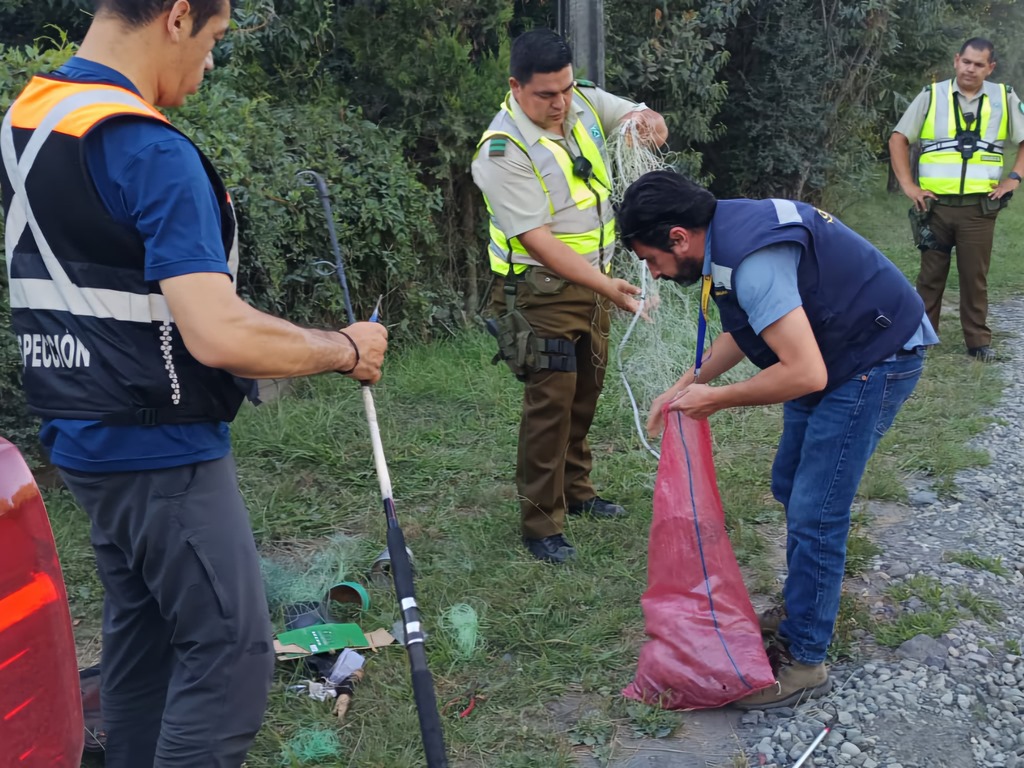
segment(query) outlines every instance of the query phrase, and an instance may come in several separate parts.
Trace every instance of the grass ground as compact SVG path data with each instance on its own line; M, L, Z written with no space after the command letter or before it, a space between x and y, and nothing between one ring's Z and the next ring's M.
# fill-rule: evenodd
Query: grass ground
M580 555L572 566L555 569L530 559L520 547L513 479L520 387L505 370L490 365L493 341L470 331L456 339L392 354L375 398L398 512L418 566L417 589L427 624L429 659L442 705L476 686L484 697L470 716L444 715L446 737L456 765L552 768L573 765L576 748L600 754L609 722L624 723L641 733L664 733L680 726L681 716L627 703L615 694L630 680L644 633L639 598L645 586L647 538L656 465L635 436L617 376L611 376L592 434L599 491L631 509L629 519L609 522L570 521L569 533ZM360 580L384 542L384 522L358 387L347 379L324 377L299 384L290 397L243 413L233 429L242 485L259 543L267 549L344 532L358 538L358 553L347 576ZM987 424L983 409L997 400L1000 389L997 370L966 362L953 314L943 325L946 341L929 357L925 377L871 464L861 490L866 498L901 499L905 474L923 473L948 489L957 470L983 459L964 444ZM292 665L280 664L265 725L249 758L250 767L299 764L282 758L284 745L302 729L319 727L340 733L341 756L320 764L372 768L422 766L418 728L403 650L396 645L373 656L346 723L339 729L327 705L285 691L303 675ZM717 414L712 420L719 482L737 556L754 574L752 589L770 591L776 587L764 552L776 546L782 531L782 512L768 492L769 470L781 423L778 407ZM87 523L66 492L50 491L47 499L81 636L95 634L102 597L89 552ZM876 243L912 277L917 255L909 240L905 199L880 192L844 210L843 219ZM991 280L995 300L1024 289L1024 261L1017 257L1024 226L1024 200L1005 212L999 223ZM479 646L467 659L441 616L458 603L468 603L479 615ZM592 712L565 733L553 728L544 703L568 693L593 701ZM398 615L392 593L370 586L373 608L360 620L364 628L390 627ZM865 563L873 553L865 543L857 546ZM681 370L692 350L679 350ZM871 535L868 521L859 535Z

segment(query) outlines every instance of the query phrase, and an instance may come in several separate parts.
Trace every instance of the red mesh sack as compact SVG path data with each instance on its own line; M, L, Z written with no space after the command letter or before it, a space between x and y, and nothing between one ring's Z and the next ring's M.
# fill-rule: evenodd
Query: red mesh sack
M648 639L641 651L635 680L622 691L624 696L668 709L691 709L719 707L775 683L774 676L765 652L757 620L728 538L713 464L710 429L707 420L695 421L677 411L665 412L665 431L655 489L649 544L648 587L641 600Z

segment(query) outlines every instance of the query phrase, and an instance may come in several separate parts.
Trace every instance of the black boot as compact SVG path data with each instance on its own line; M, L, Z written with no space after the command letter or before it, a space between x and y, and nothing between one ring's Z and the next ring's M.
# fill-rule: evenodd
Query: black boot
M608 519L613 518L625 517L628 513L622 506L596 496L586 501L578 502L569 504L567 511L569 515L587 515L596 518Z
M523 542L530 553L536 558L542 561L558 564L564 563L575 558L575 549L565 538L561 533L560 534L537 539L523 537Z
M970 356L981 362L988 363L996 361L997 357L996 352L988 345L972 348L968 348L967 353Z

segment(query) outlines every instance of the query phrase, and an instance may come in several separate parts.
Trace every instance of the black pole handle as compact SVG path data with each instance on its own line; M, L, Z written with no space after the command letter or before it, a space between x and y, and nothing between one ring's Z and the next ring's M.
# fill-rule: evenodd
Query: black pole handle
M428 768L447 768L448 764L433 680L427 664L424 643L425 638L418 606L416 602L411 565L409 561L403 532L399 526L388 528L387 539L393 582L400 606L404 630L404 642L410 665L411 680Z

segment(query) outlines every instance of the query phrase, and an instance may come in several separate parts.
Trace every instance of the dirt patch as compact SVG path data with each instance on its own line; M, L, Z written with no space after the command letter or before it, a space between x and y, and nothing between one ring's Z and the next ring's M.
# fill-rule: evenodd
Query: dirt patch
M724 768L736 765L735 758L743 756L744 746L735 732L741 713L731 709L692 711L684 715L683 724L676 734L660 739L621 736L615 740L614 758L604 764L590 755L580 755L581 768L599 768L605 764L609 768Z

